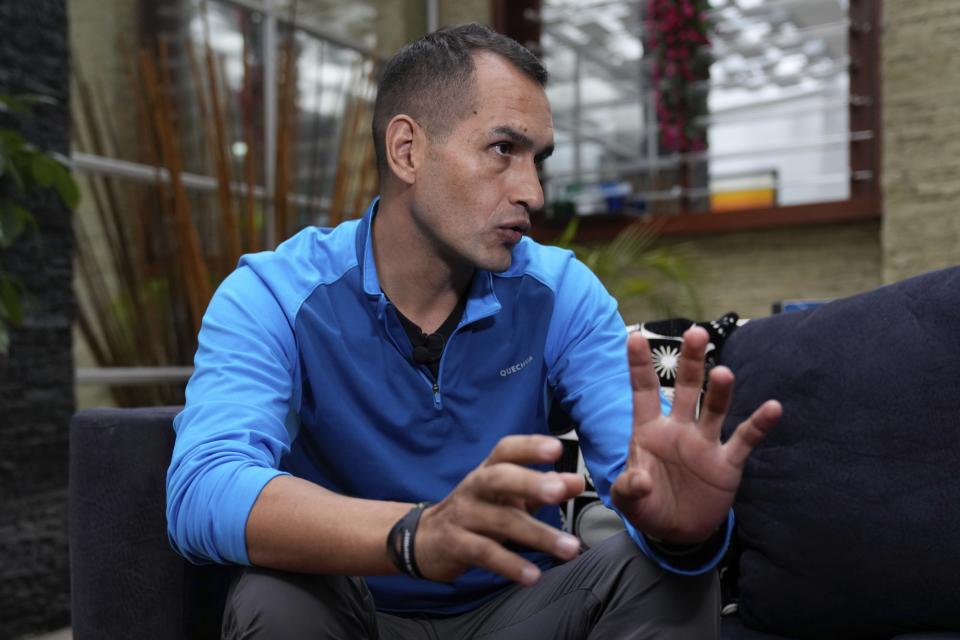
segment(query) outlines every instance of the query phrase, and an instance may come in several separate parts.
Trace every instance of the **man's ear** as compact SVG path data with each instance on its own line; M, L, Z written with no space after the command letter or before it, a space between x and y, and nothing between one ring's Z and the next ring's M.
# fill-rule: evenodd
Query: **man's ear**
M420 167L423 148L425 140L423 131L413 118L404 114L398 114L391 119L386 127L385 138L386 159L391 172L404 183L413 184L416 179L416 174Z

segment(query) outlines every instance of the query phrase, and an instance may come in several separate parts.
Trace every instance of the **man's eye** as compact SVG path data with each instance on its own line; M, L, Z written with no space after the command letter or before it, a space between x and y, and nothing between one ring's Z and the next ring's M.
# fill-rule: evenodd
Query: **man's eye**
M500 142L493 145L494 150L500 155L509 155L512 150L512 144L508 142Z

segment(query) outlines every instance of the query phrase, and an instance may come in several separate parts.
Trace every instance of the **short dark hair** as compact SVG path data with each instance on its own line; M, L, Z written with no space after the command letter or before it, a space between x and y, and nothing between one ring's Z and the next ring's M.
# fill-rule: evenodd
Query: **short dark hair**
M415 119L425 130L432 141L443 139L473 106L474 53L484 51L494 53L504 58L520 71L543 87L547 81L547 72L540 60L526 48L514 40L478 23L445 27L405 46L387 63L379 83L372 125L377 164L381 179L387 175L385 140L386 126L395 115L404 113Z

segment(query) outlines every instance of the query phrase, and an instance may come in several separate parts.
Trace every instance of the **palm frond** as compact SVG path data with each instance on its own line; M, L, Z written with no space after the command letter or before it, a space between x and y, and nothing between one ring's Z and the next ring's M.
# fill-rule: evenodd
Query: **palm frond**
M657 314L674 315L681 313L698 317L702 315L701 306L696 288L697 270L690 254L682 245L664 245L659 242L661 225L656 223L636 223L624 228L610 243L582 245L575 242L580 220L574 218L565 228L556 245L571 249L582 262L595 273L611 294L622 306L629 301L641 300Z

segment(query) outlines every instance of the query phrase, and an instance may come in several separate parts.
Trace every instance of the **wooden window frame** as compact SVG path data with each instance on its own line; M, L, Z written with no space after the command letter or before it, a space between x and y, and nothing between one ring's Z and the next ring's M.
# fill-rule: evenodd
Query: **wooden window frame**
M850 196L845 200L795 205L778 206L721 212L683 212L646 218L619 214L600 214L580 217L578 239L582 241L608 241L628 225L643 221L656 225L663 236L689 236L729 232L880 220L883 212L881 177L882 153L880 51L882 0L849 0L849 132L871 132L871 136L859 136L849 141ZM540 24L528 18L530 14L539 15L541 0L491 0L494 28L539 52ZM532 236L548 242L560 235L565 224L547 219L542 211L533 216Z

